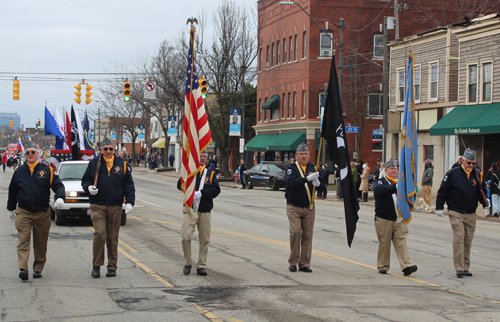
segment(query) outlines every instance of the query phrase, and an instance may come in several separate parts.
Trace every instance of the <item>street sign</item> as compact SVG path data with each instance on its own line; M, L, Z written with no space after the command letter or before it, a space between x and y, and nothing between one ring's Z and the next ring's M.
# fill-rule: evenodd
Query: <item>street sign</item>
M144 98L147 99L155 99L156 97L156 87L155 82L154 82L149 81L145 83L144 92Z
M345 129L346 129L346 133L359 133L359 127L350 126L346 126Z

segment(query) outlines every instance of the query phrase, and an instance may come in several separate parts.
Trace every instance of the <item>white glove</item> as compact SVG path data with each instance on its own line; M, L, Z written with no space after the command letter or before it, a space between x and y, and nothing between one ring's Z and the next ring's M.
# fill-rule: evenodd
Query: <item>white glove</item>
M98 188L96 186L92 185L91 184L88 188L90 194L92 195L96 195L98 192Z
M132 212L133 208L132 204L128 203L127 202L125 209L125 214L128 214Z
M320 182L319 179L316 179L312 181L312 183L315 187L319 187L320 186Z
M444 210L436 210L436 215L440 217L444 217Z
M201 191L196 191L194 194L194 199L196 200L201 198L202 196L202 195Z
M14 211L8 211L9 215L9 217L11 220L15 220L16 215Z
M59 198L55 201L54 206L56 208L58 208L64 205L64 200L61 198Z
M308 176L307 175L307 180L309 181L313 181L319 178L319 172L314 172L316 173L313 173Z
M490 200L488 199L487 198L487 203L488 203L487 207L484 207L484 209L490 208L491 206Z

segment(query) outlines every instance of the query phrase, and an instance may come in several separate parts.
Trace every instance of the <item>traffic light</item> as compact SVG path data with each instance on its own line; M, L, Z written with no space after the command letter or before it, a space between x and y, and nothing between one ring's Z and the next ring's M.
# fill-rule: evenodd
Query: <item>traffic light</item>
M81 86L82 88L81 84L77 84L79 85L74 85L74 86L77 90L77 91L73 93L78 97L73 99L75 100L74 101L78 104L82 103L81 102Z
M204 75L200 75L200 87L202 95L203 100L204 99L206 98L208 93L207 88L208 83L206 79L202 76Z
M41 123L40 118L37 123L37 129L40 129L41 127Z
M13 120L11 119L9 123L9 127L12 128L13 128Z
M90 98L94 93L90 92L92 90L93 86L92 86L88 84L87 83L86 90L86 97L87 97L85 101L85 103L88 105L94 100Z
M20 94L20 82L21 81L15 80L13 82L13 100L19 100Z
M131 83L129 82L124 82L123 87L123 98L124 102L128 102L130 101L131 87Z

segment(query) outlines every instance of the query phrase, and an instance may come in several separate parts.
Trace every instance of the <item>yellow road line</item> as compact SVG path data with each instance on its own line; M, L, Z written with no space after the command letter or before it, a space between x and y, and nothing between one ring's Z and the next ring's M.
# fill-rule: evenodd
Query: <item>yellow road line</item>
M119 239L119 242L120 244L131 252L135 254L139 253L138 252L137 250L124 242L123 241Z
M440 288L446 291L471 298L483 300L500 305L500 301L491 300L456 291L443 286L422 280L413 277L396 274L392 272L388 272L389 275L408 280L420 284ZM212 229L212 232L245 238L268 243L284 247L289 248L289 243L271 239L245 234L221 230ZM362 263L317 250L312 250L312 254L327 259L335 259L363 267L379 271L376 267ZM181 224L177 223L168 222L160 220L146 219L133 216L129 216L129 218L144 221L149 221L164 224L178 226L182 226Z

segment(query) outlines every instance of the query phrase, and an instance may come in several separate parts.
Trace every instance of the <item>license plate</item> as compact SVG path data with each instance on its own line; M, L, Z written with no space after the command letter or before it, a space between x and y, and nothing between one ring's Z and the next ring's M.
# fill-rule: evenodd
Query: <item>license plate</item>
M91 212L90 208L87 208L87 215L90 216L91 216Z

